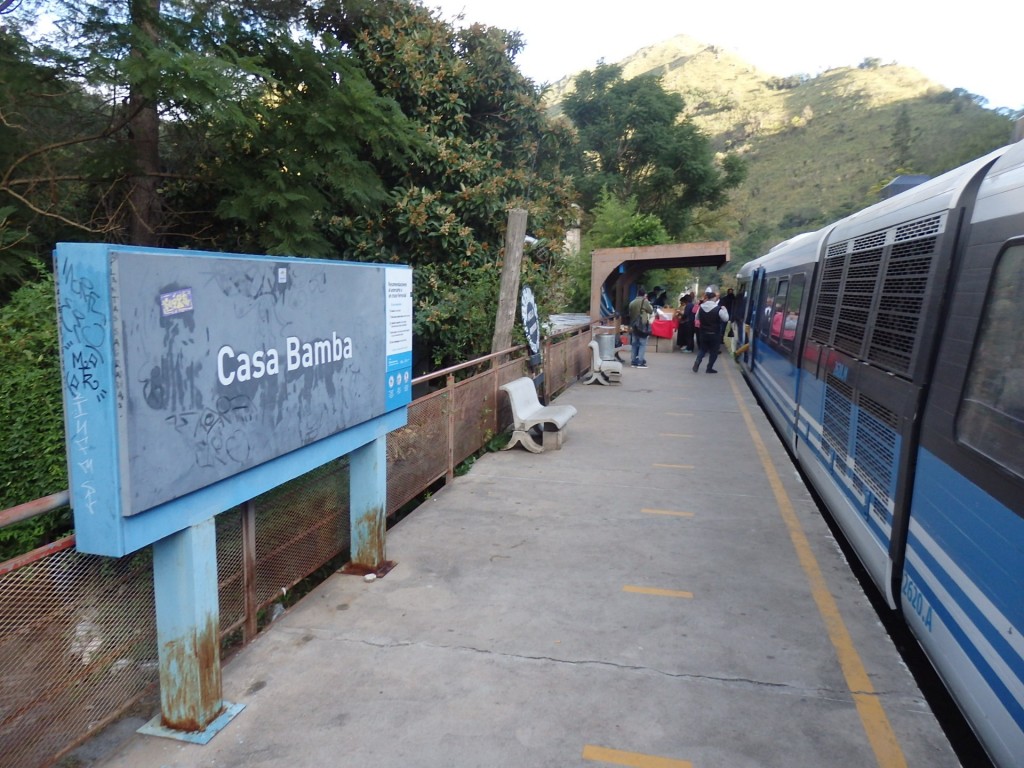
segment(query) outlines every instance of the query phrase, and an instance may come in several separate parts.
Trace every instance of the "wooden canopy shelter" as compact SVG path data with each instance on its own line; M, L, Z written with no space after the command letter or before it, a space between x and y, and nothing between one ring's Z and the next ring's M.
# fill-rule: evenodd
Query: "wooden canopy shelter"
M603 286L612 300L616 313L621 312L628 302L631 287L647 270L660 269L710 267L720 268L730 260L729 241L724 241L685 243L638 247L595 249L592 253L590 316L592 321L601 320L601 291Z

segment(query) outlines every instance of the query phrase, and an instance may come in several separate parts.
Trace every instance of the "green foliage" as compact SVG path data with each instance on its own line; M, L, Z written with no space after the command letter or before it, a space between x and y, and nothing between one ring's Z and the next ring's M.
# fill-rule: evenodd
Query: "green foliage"
M762 223L752 228L738 241L732 243L732 254L739 262L744 263L767 252L774 243L774 228Z
M891 149L890 171L894 176L908 171L902 169L908 169L911 159L911 154L915 133L912 129L909 108L905 103L898 109L892 132Z
M760 71L736 55L681 36L656 45L618 63L626 79L657 72L664 89L684 97L684 115L708 137L719 159L735 154L745 159L748 174L740 185L730 188L728 203L712 211L697 211L687 235L690 239L729 240L732 244L731 270L798 231L783 227L787 213L818 208L828 222L877 201L872 192L892 180L893 133L901 108L905 106L910 120L909 153L903 167L935 176L1011 141L1012 126L1008 110L983 110L983 100L960 89L946 90L909 67L890 64L834 68L814 77L799 75L781 79ZM569 79L552 89L553 98L562 97L573 87Z
M247 132L225 132L226 142L209 161L206 180L220 201L213 212L225 223L235 222L232 241L223 245L246 251L275 254L329 257L337 254L332 222L343 214L377 217L390 198L377 164L414 163L422 142L414 123L406 118L393 100L381 97L336 39L326 37L317 42L294 40L284 34L268 43L261 58L270 73L264 90L248 99L247 113L254 117L255 126Z
M798 210L785 212L780 220L779 225L780 229L800 231L814 229L824 225L829 222L827 218L820 208L813 206L807 206Z
M0 310L0 368L4 373L0 381L0 464L4 469L0 482L0 508L8 508L67 488L61 396L61 375L57 342L55 290L52 277L46 276L18 289ZM66 531L71 523L67 512L57 512L0 530L0 561L51 540L53 534Z
M87 117L79 118L75 113L89 99L75 84L62 80L60 68L35 61L35 49L20 32L17 25L0 25L0 188L0 301L25 280L35 275L34 262L49 260L52 243L67 238L76 228L69 218L75 206L73 149L69 144L74 130L92 130L93 122ZM68 180L59 184L52 181L56 176ZM40 151L47 146L56 147L54 152Z
M518 34L479 25L457 31L421 6L399 0L348 3L342 8L326 2L313 16L316 29L344 41L378 93L395 101L403 113L417 120L425 145L415 163L386 161L376 164L391 193L387 206L373 214L339 215L330 221L334 245L346 259L409 262L416 268L414 288L416 348L430 350L433 364L445 364L488 350L493 331L505 229L510 208L527 209L529 233L546 242L561 243L567 222L572 221L572 182L563 169L574 147L573 134L563 125L548 120L541 106L539 93L512 63L522 44ZM550 258L535 264L533 289L538 296L559 291L546 282L561 279L561 272Z
M637 247L670 243L672 239L656 216L639 213L636 198L624 202L606 189L601 194L593 215L592 225L584 236L580 253L569 260L570 289L568 297L568 311L589 312L591 282L591 252L598 248Z
M592 222L583 240L584 246L582 250L589 251L596 249L622 247L626 246L626 238L638 215L636 198L632 198L624 201L605 188L601 192L593 212Z
M439 367L453 360L467 359L489 353L496 314L501 268L494 264L472 265L467 263L454 268L450 265L426 264L418 267L414 286L415 328L420 337L432 339L430 364Z
M9 233L36 232L43 252L57 239L126 242L139 235L162 246L408 263L416 267L416 349L427 349L434 360L451 361L479 351L478 339L490 339L493 320L482 313L460 319L474 324L465 335L444 331L439 318L451 317L446 283L467 287L479 301L490 300L497 286L507 213L512 207L527 208L531 234L549 243L561 242L572 213L572 179L561 169L576 147L571 129L546 117L537 91L513 63L523 44L518 34L478 25L456 31L414 0L301 3L296 0L163 0L158 4L88 0L54 0L60 21L47 45L32 46L14 32L4 38L18 79L0 83L0 112L24 119L2 125L14 133L0 150L0 193L13 198ZM156 134L137 110L159 109L159 147L146 146L142 133ZM533 278L559 281L562 272L547 258ZM137 227L139 201L147 205L146 228ZM60 105L61 119L46 105Z
M803 79L799 76L791 76L787 77L775 77L769 78L766 82L766 86L771 89L780 91L792 89L798 87L801 83Z
M459 477L467 475L479 458L488 453L492 453L500 451L507 445L511 438L511 434L508 431L488 436L483 446L475 453L466 458L464 461L454 468L454 476Z
M639 214L632 219L624 238L624 245L629 246L641 247L669 243L671 239L660 220L656 216Z
M33 254L30 248L31 236L27 230L18 224L15 218L18 211L17 206L1 206L0 211L0 303L4 300L10 291L20 284L34 272L33 263Z
M595 70L582 72L576 77L574 90L564 97L561 107L577 128L586 159L579 185L586 209L595 207L601 190L607 189L622 199L636 198L639 211L657 217L672 237L681 238L687 232L698 209L714 210L727 202L727 191L741 182L745 174L745 163L738 157L731 157L727 165L719 165L708 139L693 122L683 117L684 101L680 94L666 91L657 75L644 75L627 80L622 77L622 67L600 63Z

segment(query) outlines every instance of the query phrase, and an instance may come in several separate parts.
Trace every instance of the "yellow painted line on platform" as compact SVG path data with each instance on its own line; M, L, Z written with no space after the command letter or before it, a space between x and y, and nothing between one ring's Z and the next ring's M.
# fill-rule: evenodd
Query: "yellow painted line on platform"
M624 592L649 595L671 597L684 598L688 599L694 597L691 592L676 590L672 590L649 587L644 587L627 585L622 588Z
M684 465L668 464L656 463L652 465L657 468L687 469L694 469L694 465Z
M684 517L693 517L694 513L692 512L683 511L663 510L647 508L642 508L640 512L648 514L662 515Z
M688 761L612 749L590 745L585 745L581 757L586 760L598 761L631 768L692 768L692 763Z
M730 366L727 365L728 379L772 490L801 565L809 582L812 594L835 651L845 679L878 765L884 768L906 768L906 761L894 732L854 644L833 596L830 591L797 516L791 500L782 484L779 474L743 400Z

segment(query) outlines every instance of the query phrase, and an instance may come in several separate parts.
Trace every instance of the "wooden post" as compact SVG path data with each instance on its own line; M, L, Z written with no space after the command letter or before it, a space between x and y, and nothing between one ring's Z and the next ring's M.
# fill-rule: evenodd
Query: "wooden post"
M522 209L513 209L509 211L506 235L504 260L500 288L500 293L491 351L493 353L509 348L511 344L511 336L518 304L519 278L523 255L527 218L527 211Z

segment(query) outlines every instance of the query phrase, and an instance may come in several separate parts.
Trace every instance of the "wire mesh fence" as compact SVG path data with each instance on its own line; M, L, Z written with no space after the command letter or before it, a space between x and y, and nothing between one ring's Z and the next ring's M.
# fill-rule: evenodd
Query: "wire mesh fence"
M159 681L151 547L119 559L80 553L73 548L74 536L0 565L0 763L11 768L39 768L49 765L116 719L146 692L154 690ZM216 517L221 639L226 648L252 640L274 604L282 600L294 586L350 550L348 461L342 457ZM512 422L506 398L498 398L500 385L527 373L524 360L496 357L459 382L449 373L440 388L414 400L408 408L408 425L387 435L387 515L391 517L442 479L451 479L458 464L481 449ZM587 368L589 332L583 326L546 347L545 392L550 397L572 383Z

